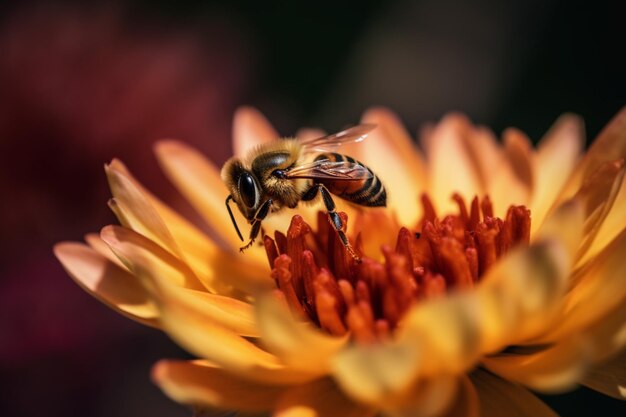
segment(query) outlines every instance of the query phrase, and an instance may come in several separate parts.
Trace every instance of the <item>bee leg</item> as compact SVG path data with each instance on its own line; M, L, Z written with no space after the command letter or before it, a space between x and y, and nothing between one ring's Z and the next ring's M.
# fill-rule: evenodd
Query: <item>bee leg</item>
M336 207L330 193L323 184L314 184L302 197L302 201L309 201L315 198L318 192L321 194L331 224L338 234L342 243L348 252L357 263L361 262L360 258L355 252L343 230L343 223L340 217L336 211Z
M248 243L244 246L240 248L240 252L242 253L247 249L253 244L261 229L261 224L262 220L266 217L270 210L271 206L273 202L272 199L268 199L260 206L255 215L252 221L252 227L250 233L250 239Z

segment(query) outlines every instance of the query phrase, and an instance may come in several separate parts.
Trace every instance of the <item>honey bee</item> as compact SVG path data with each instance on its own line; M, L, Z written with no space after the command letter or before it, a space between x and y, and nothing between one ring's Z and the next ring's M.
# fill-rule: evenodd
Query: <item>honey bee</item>
M221 176L230 192L226 200L226 206L235 229L240 239L244 240L231 210L230 201L234 201L242 215L246 218L251 227L248 244L240 248L241 253L253 244L261 229L261 223L269 214L277 212L285 207L294 208L302 201L307 202L314 200L320 194L328 215L329 221L346 249L355 260L360 260L342 229L344 224L336 211L332 195L358 205L370 207L386 207L386 191L380 180L368 167L349 156L331 152L345 143L361 142L375 126L371 124L361 124L337 133L309 140L285 139L259 146L243 158L233 157L226 162L221 171Z

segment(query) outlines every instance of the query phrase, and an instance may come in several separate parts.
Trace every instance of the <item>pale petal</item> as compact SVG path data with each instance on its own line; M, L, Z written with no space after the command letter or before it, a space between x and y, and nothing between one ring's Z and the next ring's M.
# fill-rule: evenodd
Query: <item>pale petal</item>
M228 372L205 361L186 361L162 360L153 367L152 374L153 381L171 398L180 403L198 406L255 412L272 410L281 394L285 391L286 386L280 385L270 385L244 380Z
M296 136L299 140L310 140L323 137L326 136L326 132L324 130L315 128L302 128L297 131Z
M468 156L470 157L475 168L478 181L484 189L488 190L491 182L497 178L494 174L494 168L499 166L502 162L506 162L509 169L512 173L512 170L507 160L503 150L494 134L487 128L479 126L471 131L469 140L466 143L468 151Z
M225 200L229 193L221 179L219 171L215 166L196 150L177 141L161 141L154 148L162 168L170 179L223 241L227 243L235 253L242 244L239 240L234 230L225 205ZM246 259L254 262L258 266L266 263L266 256L263 249L258 246L252 246L245 254ZM234 214L239 225L248 223L238 211L234 209Z
M285 392L278 402L273 417L325 417L330 416L353 417L366 417L375 415L376 411L361 404L353 402L342 393L334 382L329 378L324 378L307 384L296 386Z
M255 308L263 345L277 355L286 363L298 369L303 369L313 373L328 373L331 359L335 353L345 346L348 341L347 337L339 338L323 333L309 323L296 321L284 303L279 302L273 294L265 294L257 297L255 301Z
M476 389L479 399L481 412L481 416L486 417L498 417L502 416L513 417L558 417L556 413L535 396L525 389L517 385L501 379L494 375L481 370L478 370L469 375Z
M582 384L611 397L622 400L626 400L626 349L621 354L604 363L600 366L593 368L585 377L582 381Z
M584 157L577 166L571 177L568 181L566 187L561 194L561 198L566 198L574 194L587 177L601 166L605 162L626 158L626 107L623 107L613 119L609 122L592 143Z
M504 151L517 178L527 189L532 190L535 182L535 178L532 149L532 145L530 139L522 132L513 128L509 128L503 132Z
M584 132L582 120L575 115L567 114L560 117L540 142L537 149L535 164L535 186L530 207L533 218L531 226L531 235L539 228L572 172L580 156L583 144L583 138Z
M269 278L269 274L256 263L248 257L226 252L193 225L150 193L135 179L121 162L114 159L110 167L123 174L145 197L158 213L173 236L176 243L184 255L184 259L205 286L210 290L217 293L227 295L237 295L235 289L251 293L259 289L273 286L273 281Z
M368 136L365 142L353 146L354 152L350 154L371 168L383 183L388 193L388 206L394 209L402 224L412 224L417 221L421 210L418 205L420 193L425 192L427 185L424 159L400 121L391 111L383 108L373 108L365 113L362 118L362 122L376 124L377 126Z
M489 168L485 189L492 203L495 215L503 218L511 205L527 205L534 185L534 164L530 141L522 132L512 128L506 130L503 135L504 146L500 155Z
M54 253L69 274L82 288L113 309L143 324L159 328L159 314L147 291L143 288L138 279L106 258L87 246L82 244L70 242L55 244Z
M482 361L483 366L505 379L544 392L555 393L574 388L576 384L584 374L588 367L591 359L591 350L585 339L572 337L555 345L527 354L504 353L489 357L485 357Z
M255 147L272 142L279 139L279 135L267 119L255 108L245 106L237 109L233 122L233 146L234 154L239 157L244 157L246 153Z
M456 206L450 197L455 193L459 193L466 201L470 201L474 196L483 194L474 165L467 151L466 141L468 136L473 128L470 123L465 117L453 114L446 117L440 122L432 133L427 156L429 164L429 178L430 182L429 189L430 195L439 214L446 214L456 210Z

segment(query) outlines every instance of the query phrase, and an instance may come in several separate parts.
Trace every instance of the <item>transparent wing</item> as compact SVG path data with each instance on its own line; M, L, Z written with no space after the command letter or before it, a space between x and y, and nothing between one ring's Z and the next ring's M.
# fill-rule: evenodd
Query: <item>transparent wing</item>
M361 124L349 128L340 132L318 138L302 141L301 143L305 151L310 152L314 151L319 152L331 151L339 147L344 144L349 143L361 142L366 138L368 133L377 126L374 124Z
M307 178L314 179L328 179L340 181L353 181L371 178L374 175L365 167L353 162L344 161L340 162L332 162L328 160L320 160L314 162L301 165L291 168L285 172L285 177L289 179Z

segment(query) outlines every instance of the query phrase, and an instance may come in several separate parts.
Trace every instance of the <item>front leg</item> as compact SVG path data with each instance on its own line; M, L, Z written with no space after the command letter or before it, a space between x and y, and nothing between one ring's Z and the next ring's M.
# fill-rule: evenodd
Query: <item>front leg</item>
M243 253L247 249L253 244L261 229L261 223L263 219L267 216L270 211L273 202L271 198L263 203L256 212L254 217L251 223L252 227L250 232L249 241L246 245L240 248L240 252Z
M306 191L302 197L303 202L312 200L316 197L318 192L322 195L323 202L326 208L330 223L337 232L342 243L348 252L356 262L360 263L361 261L360 257L356 254L343 230L343 223L340 217L336 211L336 207L334 202L330 193L323 184L314 184L310 189Z

